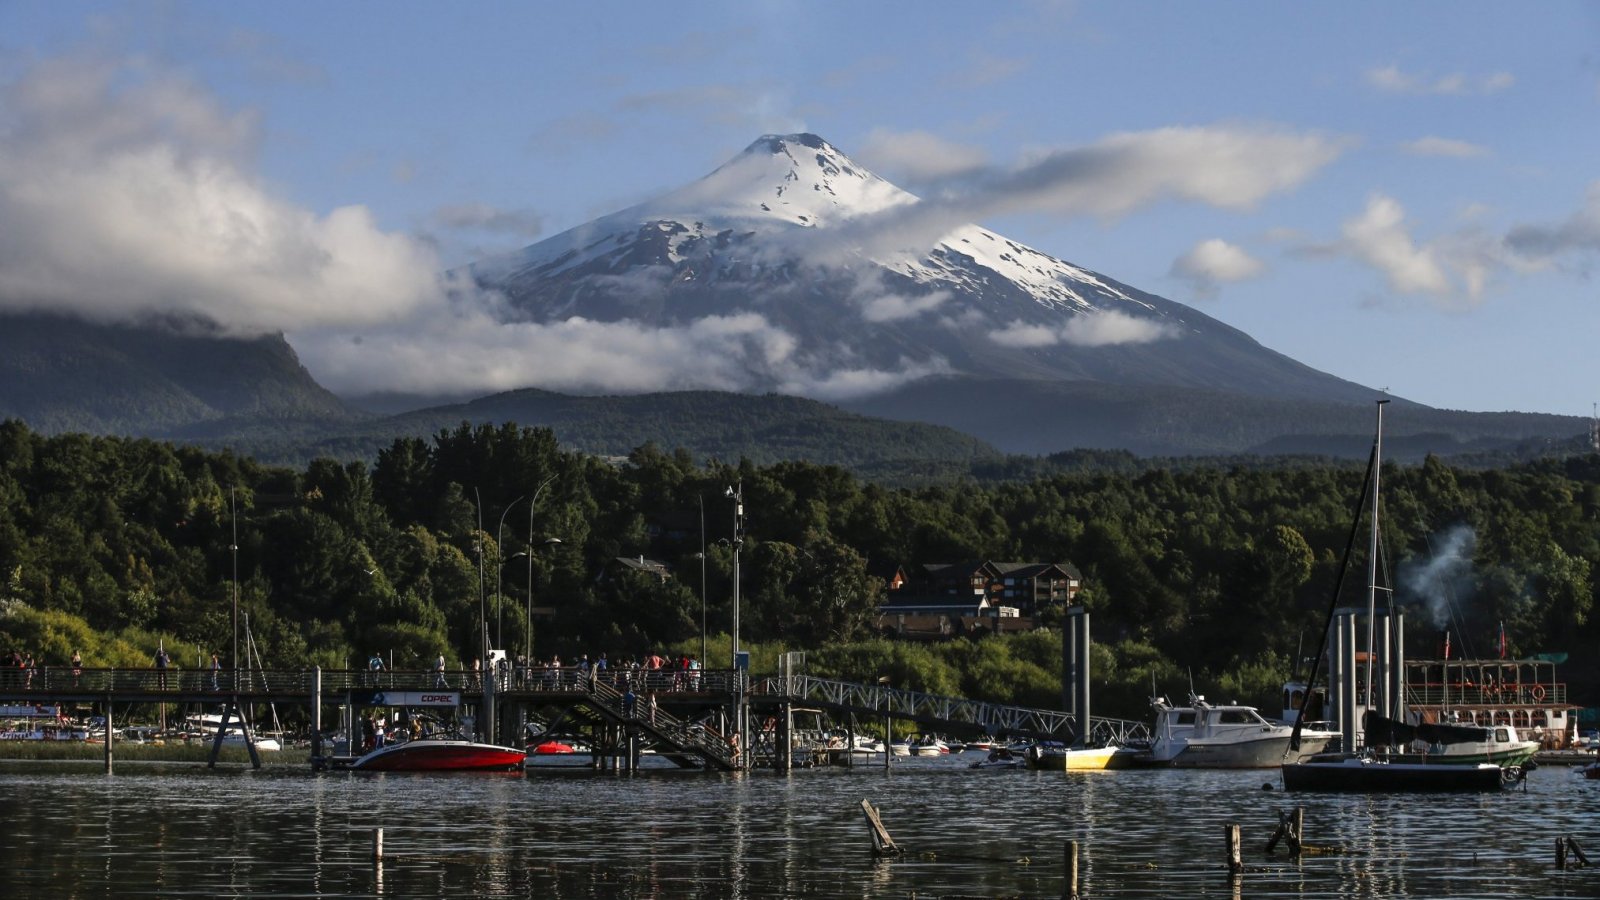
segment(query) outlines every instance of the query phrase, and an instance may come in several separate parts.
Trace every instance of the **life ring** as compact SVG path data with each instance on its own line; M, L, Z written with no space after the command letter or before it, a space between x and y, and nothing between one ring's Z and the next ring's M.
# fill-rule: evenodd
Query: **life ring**
M1546 695L1546 693L1542 685L1534 685L1530 691L1531 698L1536 702L1543 701Z

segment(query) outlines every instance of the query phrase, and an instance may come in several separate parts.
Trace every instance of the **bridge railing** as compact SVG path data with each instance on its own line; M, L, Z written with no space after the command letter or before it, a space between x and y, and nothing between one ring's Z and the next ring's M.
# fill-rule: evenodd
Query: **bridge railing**
M101 668L58 666L42 666L31 668L0 668L0 695L21 697L62 693L139 694L165 691L310 695L315 674L313 670L239 670L177 667ZM637 693L734 693L747 679L735 670L637 670L613 669L603 673L585 673L573 666L556 669L505 670L497 674L496 688L499 692L588 689L597 683L624 690L630 687ZM373 671L365 669L322 669L322 692L329 694L351 690L428 690L438 688L475 692L483 690L483 674L469 670L404 669Z
M934 719L971 726L986 733L1027 733L1056 736L1064 740L1076 737L1076 724L1072 715L1061 711L1004 705L983 701L929 694L881 685L839 681L806 676L759 678L752 684L752 694L776 694L834 706L907 718ZM1123 743L1148 738L1148 727L1142 722L1090 717L1090 740Z

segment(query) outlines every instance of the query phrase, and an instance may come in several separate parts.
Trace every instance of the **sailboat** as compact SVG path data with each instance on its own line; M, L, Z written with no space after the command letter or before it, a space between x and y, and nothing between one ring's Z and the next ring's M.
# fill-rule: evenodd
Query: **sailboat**
M1384 754L1377 752L1379 739L1394 740L1394 730L1381 727L1389 711L1403 709L1397 698L1403 691L1403 665L1393 665L1391 650L1401 643L1398 616L1386 601L1384 632L1377 631L1380 488L1383 406L1390 401L1380 400L1377 407L1377 427L1362 491L1324 629L1321 646L1327 647L1336 617L1342 622L1329 656L1342 675L1336 679L1342 730L1342 751L1284 762L1280 770L1286 791L1407 792L1495 791L1521 774L1518 769L1489 762L1443 762L1428 755ZM1339 596L1359 529L1363 508L1370 499L1370 538L1367 569L1366 650L1356 651L1355 613L1338 614ZM1290 741L1291 754L1300 749L1307 704L1301 705ZM1319 653L1307 685L1314 687L1321 658ZM1356 671L1365 665L1364 683L1357 689ZM1374 667L1381 657L1383 669L1375 674ZM1363 729L1358 737L1357 722Z

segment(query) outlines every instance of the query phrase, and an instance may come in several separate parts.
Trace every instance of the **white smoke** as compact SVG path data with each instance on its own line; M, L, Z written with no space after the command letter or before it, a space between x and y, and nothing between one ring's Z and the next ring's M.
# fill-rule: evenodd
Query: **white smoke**
M1470 587L1476 538L1475 531L1467 524L1456 525L1430 540L1431 556L1411 561L1399 570L1398 579L1402 587L1427 610L1434 630L1443 630L1451 626L1454 604Z

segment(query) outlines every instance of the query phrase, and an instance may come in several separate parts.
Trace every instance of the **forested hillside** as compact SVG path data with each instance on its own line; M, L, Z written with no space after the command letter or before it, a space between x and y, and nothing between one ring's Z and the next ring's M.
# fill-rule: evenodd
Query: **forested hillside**
M977 559L1070 561L1085 574L1081 599L1093 613L1099 712L1143 717L1152 674L1166 693L1195 686L1266 704L1274 687L1315 643L1348 533L1363 472L1348 465L1138 467L1119 456L1080 458L1065 472L1013 480L893 490L814 463L707 464L645 444L622 465L562 449L546 429L467 427L392 442L373 465L319 461L301 469L264 467L248 459L144 440L40 435L13 421L0 424L0 650L34 652L50 665L81 649L89 665L145 665L159 640L186 666L213 650L230 653L234 562L241 609L270 666L347 666L378 650L402 666L420 666L442 650L454 663L476 657L480 609L496 642L519 653L531 639L536 657L605 651L616 657L661 648L699 649L703 597L713 665L724 664L729 644L733 511L724 489L742 483L747 533L742 549L741 637L761 662L781 650L807 650L812 671L869 679L892 672L896 685L1058 706L1061 642L1056 632L918 648L877 639L871 623L883 586L866 574L869 560L913 564ZM1594 608L1600 552L1600 457L1588 455L1497 470L1460 470L1436 461L1384 468L1386 566L1408 611L1411 655L1430 656L1444 627L1465 652L1490 656L1502 621L1512 655L1566 650L1575 662L1563 670L1579 703L1593 702ZM667 564L676 575L665 583L615 563L640 554ZM706 583L700 582L703 508Z

